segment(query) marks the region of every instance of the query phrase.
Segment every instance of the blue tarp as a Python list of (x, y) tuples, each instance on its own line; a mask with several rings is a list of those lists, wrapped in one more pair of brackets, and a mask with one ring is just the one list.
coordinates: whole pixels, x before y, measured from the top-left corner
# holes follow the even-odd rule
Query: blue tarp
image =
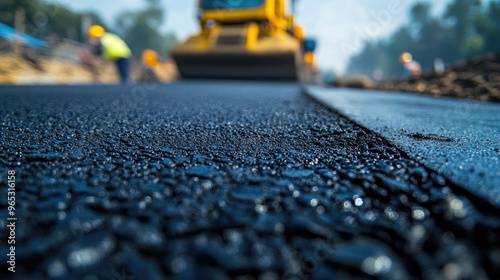
[(0, 23), (0, 38), (3, 39), (10, 41), (20, 41), (26, 45), (38, 48), (42, 48), (46, 47), (47, 44), (43, 41), (34, 37), (24, 34), (17, 34), (17, 32), (11, 27), (4, 24)]

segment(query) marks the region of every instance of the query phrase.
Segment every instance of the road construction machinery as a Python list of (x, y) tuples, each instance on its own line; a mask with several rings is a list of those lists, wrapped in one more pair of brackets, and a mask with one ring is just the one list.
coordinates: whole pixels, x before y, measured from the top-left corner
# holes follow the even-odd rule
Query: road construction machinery
[(310, 80), (315, 70), (314, 52), (316, 45), (314, 40), (306, 39), (303, 28), (295, 24), (294, 16), (295, 0), (198, 0), (199, 12), (198, 16), (201, 32), (171, 50), (171, 54), (177, 65), (181, 77), (185, 79), (248, 79), (281, 80)]

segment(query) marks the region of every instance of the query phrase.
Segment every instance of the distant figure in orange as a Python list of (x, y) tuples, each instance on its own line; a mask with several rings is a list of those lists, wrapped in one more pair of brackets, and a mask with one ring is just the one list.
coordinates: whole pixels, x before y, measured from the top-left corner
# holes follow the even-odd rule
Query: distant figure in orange
[(404, 53), (400, 55), (400, 61), (404, 68), (402, 78), (406, 78), (413, 77), (421, 75), (422, 71), (421, 65), (417, 62), (413, 60), (413, 57), (411, 53), (407, 52)]
[(140, 82), (147, 82), (152, 83), (150, 82), (156, 83), (160, 82), (159, 78), (156, 72), (157, 69), (160, 63), (158, 53), (153, 50), (149, 49), (147, 49), (143, 51), (142, 56), (142, 60), (143, 68), (140, 76), (139, 79)]

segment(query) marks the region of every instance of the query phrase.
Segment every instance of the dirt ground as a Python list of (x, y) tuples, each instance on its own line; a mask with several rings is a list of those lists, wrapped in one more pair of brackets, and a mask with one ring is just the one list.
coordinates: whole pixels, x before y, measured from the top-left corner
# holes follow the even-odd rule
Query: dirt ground
[(429, 94), (435, 96), (452, 97), (470, 99), (474, 100), (500, 102), (500, 53), (472, 59), (448, 68), (444, 73), (438, 74), (433, 71), (427, 72), (418, 77), (411, 78), (407, 80), (390, 80), (384, 81), (378, 84), (366, 77), (358, 77), (346, 80), (341, 79), (337, 81), (334, 86), (373, 89), (393, 91), (413, 92), (423, 94)]
[[(112, 62), (108, 62), (102, 61), (98, 62), (97, 70), (94, 74), (88, 69), (81, 65), (70, 62), (60, 60), (44, 58), (40, 59), (35, 62), (25, 58), (17, 56), (11, 53), (0, 53), (0, 84), (87, 84), (96, 83), (111, 84), (120, 82), (115, 67)], [(157, 76), (160, 82), (170, 82), (174, 80), (177, 74), (173, 63), (169, 62), (162, 62), (155, 70)], [(132, 79), (138, 83), (144, 70), (140, 63), (134, 62), (132, 68)]]

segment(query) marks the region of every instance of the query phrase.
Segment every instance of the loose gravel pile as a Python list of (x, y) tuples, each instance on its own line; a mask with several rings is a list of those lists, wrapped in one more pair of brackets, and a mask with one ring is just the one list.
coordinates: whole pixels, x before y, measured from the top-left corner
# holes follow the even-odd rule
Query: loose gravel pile
[[(105, 87), (55, 88), (2, 88), (0, 111), (1, 127), (0, 173), (13, 169), (19, 174), (17, 193), (17, 274), (7, 274), (6, 254), (0, 256), (0, 276), (21, 279), (311, 279), (495, 279), (500, 273), (500, 212), (483, 201), (465, 192), (437, 173), (424, 167), (378, 136), (309, 100), (293, 85), (251, 84), (204, 84), (146, 88)], [(7, 211), (0, 211), (0, 229), (6, 233)], [(6, 199), (0, 199), (0, 209), (7, 209)], [(6, 188), (1, 187), (0, 197), (7, 197)], [(7, 252), (7, 243), (1, 242), (1, 252)]]
[(455, 97), (475, 100), (500, 102), (500, 54), (498, 54), (470, 60), (458, 65), (449, 68), (442, 74), (437, 74), (433, 72), (424, 73), (422, 76), (399, 82), (390, 81), (381, 83), (377, 88), (383, 90), (425, 93), (437, 96)]
[[(79, 83), (92, 83), (93, 79), (91, 73), (80, 66), (74, 63), (51, 59), (37, 59), (32, 61), (15, 55), (10, 53), (0, 53), (0, 84), (46, 83), (58, 84)], [(106, 82), (112, 82), (116, 80), (113, 74), (113, 77), (106, 77)], [(108, 65), (106, 69), (112, 69)]]
[(500, 53), (498, 54), (469, 60), (455, 66), (450, 67), (443, 74), (438, 74), (433, 71), (426, 72), (420, 76), (404, 80), (388, 80), (377, 83), (365, 76), (356, 76), (347, 79), (340, 77), (331, 84), (332, 86), (365, 89), (372, 89), (388, 91), (406, 92), (410, 92), (435, 96), (440, 97), (451, 97), (483, 101), (500, 102)]
[[(98, 60), (94, 74), (83, 66), (75, 63), (53, 58), (38, 58), (34, 61), (30, 61), (26, 58), (18, 57), (13, 54), (0, 52), (0, 84), (92, 84), (96, 83), (111, 84), (115, 84), (119, 83), (119, 77), (115, 65), (111, 62)], [(154, 69), (158, 80), (162, 82), (170, 82), (176, 79), (177, 73), (175, 65), (170, 62), (162, 62), (159, 66)], [(144, 81), (144, 70), (140, 63), (133, 63), (131, 76), (134, 81)]]

